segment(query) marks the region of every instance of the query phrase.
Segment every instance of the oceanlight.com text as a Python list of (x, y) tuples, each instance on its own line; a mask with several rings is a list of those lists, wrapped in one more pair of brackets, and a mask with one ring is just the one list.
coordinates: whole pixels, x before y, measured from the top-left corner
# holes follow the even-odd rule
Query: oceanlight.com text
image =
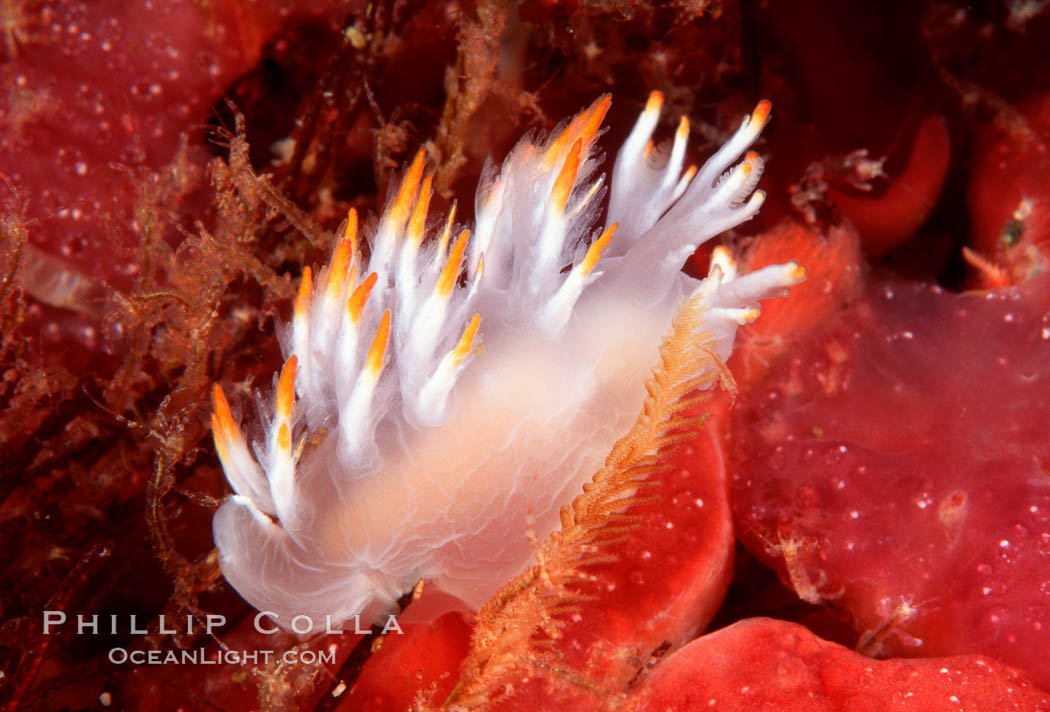
[(278, 653), (272, 650), (251, 650), (247, 651), (231, 650), (131, 650), (118, 647), (110, 650), (108, 656), (110, 662), (117, 665), (130, 664), (139, 666), (152, 665), (213, 665), (230, 664), (251, 665), (268, 664), (276, 660), (284, 664), (335, 665), (335, 650), (289, 650)]

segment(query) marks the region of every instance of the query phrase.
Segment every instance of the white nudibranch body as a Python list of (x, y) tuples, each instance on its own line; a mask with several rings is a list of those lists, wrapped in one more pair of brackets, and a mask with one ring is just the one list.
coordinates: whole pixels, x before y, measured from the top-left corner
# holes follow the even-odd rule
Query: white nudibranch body
[(683, 168), (689, 124), (683, 119), (665, 160), (654, 161), (651, 139), (663, 100), (655, 91), (615, 160), (606, 228), (593, 228), (606, 191), (596, 141), (610, 99), (600, 99), (545, 140), (522, 140), (498, 169), (489, 164), (479, 182), (474, 230), (455, 228), (453, 213), (431, 225), (427, 218), (432, 186), (420, 151), (377, 224), (367, 260), (359, 248), (357, 217), (352, 212), (329, 265), (313, 279), (307, 268), (283, 344), (287, 359), (277, 383), (273, 409), (261, 413), (263, 436), (249, 447), (219, 387), (214, 388), (213, 430), (218, 453), (234, 494), (219, 508), (213, 524), (222, 570), (232, 585), (255, 607), (276, 613), (286, 627), (295, 615), (342, 623), (358, 614), (365, 623), (386, 612), (421, 578), (476, 607), (530, 563), (529, 528), (541, 537), (557, 526), (557, 509), (574, 498), (637, 416), (660, 343), (684, 297), (699, 290), (710, 306), (704, 329), (716, 335), (718, 356), (728, 358), (737, 327), (758, 317), (758, 301), (799, 282), (805, 272), (793, 262), (738, 276), (727, 251), (717, 249), (710, 275), (699, 283), (679, 270), (700, 243), (754, 216), (765, 196), (754, 190), (764, 163), (754, 152), (730, 168), (755, 140), (766, 122), (770, 104), (762, 102), (726, 144), (700, 170)]

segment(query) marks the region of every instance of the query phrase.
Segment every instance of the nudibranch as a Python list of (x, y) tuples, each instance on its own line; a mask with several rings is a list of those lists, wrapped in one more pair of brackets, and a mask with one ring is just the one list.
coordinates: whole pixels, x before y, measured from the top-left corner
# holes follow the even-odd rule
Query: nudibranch
[(233, 492), (214, 516), (214, 533), (224, 575), (246, 600), (287, 626), (295, 615), (340, 623), (357, 615), (367, 624), (422, 579), (476, 607), (531, 561), (530, 531), (542, 536), (557, 526), (557, 513), (599, 468), (613, 443), (634, 423), (661, 340), (683, 298), (700, 290), (708, 306), (705, 328), (726, 360), (738, 326), (758, 317), (758, 299), (776, 295), (803, 279), (804, 269), (792, 262), (738, 275), (727, 250), (716, 250), (709, 276), (700, 283), (680, 272), (683, 262), (702, 242), (756, 215), (765, 197), (756, 187), (764, 161), (749, 149), (767, 121), (770, 105), (763, 101), (703, 167), (683, 169), (690, 124), (682, 117), (669, 152), (654, 151), (652, 137), (662, 109), (662, 94), (654, 92), (615, 160), (604, 227), (594, 228), (607, 193), (596, 141), (611, 100), (607, 95), (543, 139), (522, 139), (498, 169), (490, 162), (480, 178), (473, 229), (457, 227), (454, 208), (441, 219), (429, 219), (432, 184), (421, 149), (372, 230), (362, 230), (351, 210), (329, 264), (315, 276), (306, 268), (282, 346), (287, 359), (276, 382), (273, 406), (260, 405), (261, 437), (249, 446), (219, 386), (213, 388), (215, 445)]

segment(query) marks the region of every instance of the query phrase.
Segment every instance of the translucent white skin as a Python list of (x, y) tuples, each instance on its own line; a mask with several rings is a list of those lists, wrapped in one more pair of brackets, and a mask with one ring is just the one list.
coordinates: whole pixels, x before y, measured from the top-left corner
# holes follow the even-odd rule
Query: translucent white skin
[[(755, 153), (723, 175), (757, 137), (769, 112), (764, 102), (699, 173), (681, 170), (689, 125), (683, 120), (665, 165), (653, 166), (647, 145), (659, 117), (661, 97), (655, 92), (617, 158), (608, 215), (621, 226), (591, 229), (603, 191), (594, 142), (609, 101), (605, 96), (543, 142), (521, 141), (498, 171), (487, 169), (477, 193), (477, 224), (456, 258), (450, 218), (435, 226), (433, 239), (425, 240), (422, 220), (429, 197), (429, 178), (420, 189), (421, 157), (407, 172), (401, 188), (380, 219), (366, 269), (360, 254), (336, 256), (314, 285), (307, 276), (285, 344), (289, 361), (278, 386), (274, 410), (262, 413), (264, 436), (250, 451), (219, 390), (213, 422), (217, 447), (234, 494), (220, 507), (213, 524), (223, 573), (244, 598), (288, 627), (294, 615), (339, 624), (359, 614), (365, 624), (391, 609), (398, 597), (424, 578), (476, 608), (531, 561), (530, 531), (541, 538), (557, 526), (557, 510), (575, 496), (637, 417), (660, 342), (683, 296), (700, 289), (711, 307), (705, 329), (716, 334), (719, 356), (728, 358), (737, 326), (758, 317), (758, 299), (780, 294), (804, 275), (794, 262), (738, 277), (727, 252), (718, 250), (709, 277), (699, 283), (679, 272), (682, 262), (702, 241), (755, 215), (763, 196), (753, 191), (763, 163)], [(370, 271), (378, 276), (366, 302), (349, 298)], [(476, 335), (469, 325), (476, 312), (482, 326)]]

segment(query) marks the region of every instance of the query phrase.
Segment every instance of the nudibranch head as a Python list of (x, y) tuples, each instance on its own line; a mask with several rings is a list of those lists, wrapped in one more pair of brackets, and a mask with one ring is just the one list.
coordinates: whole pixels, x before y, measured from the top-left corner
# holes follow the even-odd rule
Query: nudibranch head
[(728, 358), (737, 327), (758, 317), (758, 301), (802, 280), (803, 270), (792, 262), (739, 276), (727, 250), (716, 250), (709, 277), (698, 283), (679, 270), (700, 243), (756, 214), (765, 196), (755, 189), (764, 163), (750, 148), (768, 119), (769, 104), (763, 101), (701, 169), (684, 167), (689, 123), (683, 118), (665, 160), (655, 160), (651, 138), (659, 119), (663, 96), (654, 91), (615, 162), (605, 227), (594, 227), (606, 192), (596, 141), (611, 100), (606, 95), (543, 140), (522, 140), (499, 168), (487, 164), (478, 188), (472, 229), (456, 226), (455, 205), (446, 217), (429, 220), (432, 180), (420, 150), (367, 240), (371, 249), (366, 259), (358, 216), (351, 210), (330, 263), (315, 276), (306, 268), (283, 344), (287, 359), (276, 384), (273, 406), (260, 414), (264, 436), (249, 447), (219, 387), (214, 390), (213, 428), (217, 451), (234, 494), (221, 506), (213, 522), (223, 573), (243, 597), (287, 626), (297, 614), (340, 622), (360, 614), (366, 621), (385, 611), (421, 578), (476, 606), (530, 561), (529, 528), (543, 535), (557, 524), (557, 512), (600, 466), (611, 445), (633, 422), (661, 341), (683, 296), (700, 293), (708, 306), (704, 330), (713, 335), (719, 357)]

